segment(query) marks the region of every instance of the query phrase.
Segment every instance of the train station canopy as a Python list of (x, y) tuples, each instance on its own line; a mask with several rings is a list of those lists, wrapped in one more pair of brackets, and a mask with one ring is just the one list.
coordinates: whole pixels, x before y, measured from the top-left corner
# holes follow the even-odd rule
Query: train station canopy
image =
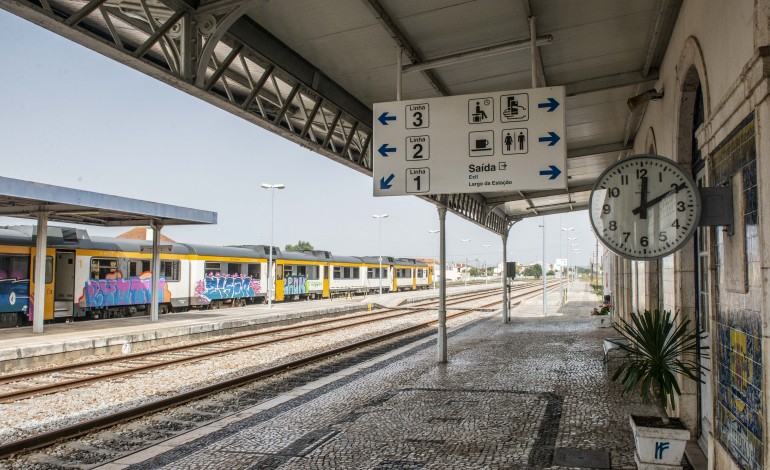
[[(402, 51), (403, 99), (410, 99), (531, 88), (533, 69), (537, 86), (565, 86), (566, 94), (567, 189), (426, 195), (420, 197), (446, 206), (456, 214), (502, 234), (515, 219), (586, 208), (593, 183), (609, 164), (631, 152), (648, 99), (659, 95), (653, 88), (682, 1), (678, 0), (417, 0), (292, 0), (270, 1), (228, 0), (6, 0), (0, 7), (178, 88), (362, 173), (372, 175), (372, 103), (396, 101), (397, 49)], [(536, 47), (531, 52), (529, 39), (534, 30)], [(631, 97), (642, 97), (628, 106)]]
[(213, 224), (217, 222), (217, 214), (212, 212), (80, 190), (8, 178), (0, 177), (0, 216), (23, 218), (37, 218), (40, 213), (46, 213), (49, 221), (105, 226), (133, 226), (157, 224), (165, 226), (172, 225)]

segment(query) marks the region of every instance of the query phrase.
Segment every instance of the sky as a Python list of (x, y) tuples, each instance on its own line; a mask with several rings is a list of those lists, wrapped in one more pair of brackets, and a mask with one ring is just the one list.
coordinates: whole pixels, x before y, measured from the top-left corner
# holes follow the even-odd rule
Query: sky
[[(438, 229), (438, 214), (435, 205), (412, 196), (372, 197), (372, 178), (303, 148), (227, 112), (4, 11), (0, 11), (0, 64), (4, 64), (0, 92), (0, 176), (218, 212), (218, 223), (213, 226), (179, 226), (164, 228), (163, 233), (176, 241), (217, 245), (271, 243), (271, 194), (259, 186), (263, 183), (284, 184), (286, 189), (275, 192), (273, 219), (273, 244), (280, 247), (302, 240), (335, 254), (357, 256), (438, 257), (438, 237), (427, 231)], [(502, 237), (450, 213), (446, 223), (447, 260), (472, 264), (496, 264), (502, 260)], [(545, 217), (545, 259), (567, 258), (571, 242), (580, 246), (569, 262), (586, 267), (596, 247), (587, 211)], [(543, 260), (542, 216), (521, 221), (512, 228), (508, 244), (508, 260), (526, 264)], [(91, 235), (114, 236), (130, 228), (87, 227)], [(0, 225), (31, 224), (29, 219), (0, 218)], [(380, 222), (371, 215), (388, 213), (388, 217)]]

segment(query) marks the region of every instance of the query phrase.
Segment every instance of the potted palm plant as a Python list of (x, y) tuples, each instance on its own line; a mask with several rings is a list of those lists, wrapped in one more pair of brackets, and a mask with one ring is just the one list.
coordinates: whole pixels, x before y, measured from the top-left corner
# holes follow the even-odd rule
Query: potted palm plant
[(620, 381), (624, 388), (623, 393), (638, 391), (644, 401), (654, 405), (656, 416), (630, 416), (630, 421), (636, 444), (636, 462), (639, 469), (651, 469), (680, 468), (685, 445), (691, 434), (680, 418), (669, 418), (667, 412), (668, 404), (673, 411), (676, 407), (675, 395), (681, 395), (679, 375), (699, 382), (705, 369), (696, 358), (697, 351), (707, 349), (698, 345), (703, 335), (690, 327), (690, 319), (678, 320), (679, 315), (670, 311), (647, 310), (642, 313), (631, 312), (631, 322), (618, 318), (620, 325), (614, 327), (624, 338), (612, 342), (625, 354), (612, 377), (612, 381)]

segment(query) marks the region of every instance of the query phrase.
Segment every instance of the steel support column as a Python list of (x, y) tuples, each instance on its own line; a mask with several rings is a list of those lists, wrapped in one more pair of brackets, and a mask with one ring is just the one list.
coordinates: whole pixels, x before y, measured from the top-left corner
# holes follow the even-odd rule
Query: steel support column
[(36, 256), (34, 266), (34, 293), (33, 297), (29, 303), (29, 308), (33, 308), (33, 333), (44, 333), (45, 310), (46, 268), (47, 230), (48, 212), (39, 212), (37, 220), (36, 249)]
[(159, 253), (160, 233), (163, 226), (157, 222), (153, 221), (151, 225), (153, 232), (151, 277), (152, 281), (151, 298), (151, 304), (150, 317), (153, 322), (159, 320), (159, 310), (158, 299), (160, 275), (160, 260)]
[(441, 264), (440, 269), (439, 296), (438, 329), (438, 336), (437, 340), (438, 346), (438, 363), (447, 363), (447, 340), (446, 317), (446, 218), (447, 208), (444, 206), (438, 206), (439, 223), (440, 251), (439, 255)]

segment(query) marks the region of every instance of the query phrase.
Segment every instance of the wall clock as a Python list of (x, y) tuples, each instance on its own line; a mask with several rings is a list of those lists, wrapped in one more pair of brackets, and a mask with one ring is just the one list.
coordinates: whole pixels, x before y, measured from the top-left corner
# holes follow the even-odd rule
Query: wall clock
[(669, 255), (680, 249), (693, 235), (699, 222), (701, 208), (699, 191), (691, 175), (673, 161), (656, 155), (637, 155), (618, 161), (605, 170), (596, 182), (590, 197), (590, 218), (595, 233), (607, 248), (625, 258), (641, 260), (658, 259)]

